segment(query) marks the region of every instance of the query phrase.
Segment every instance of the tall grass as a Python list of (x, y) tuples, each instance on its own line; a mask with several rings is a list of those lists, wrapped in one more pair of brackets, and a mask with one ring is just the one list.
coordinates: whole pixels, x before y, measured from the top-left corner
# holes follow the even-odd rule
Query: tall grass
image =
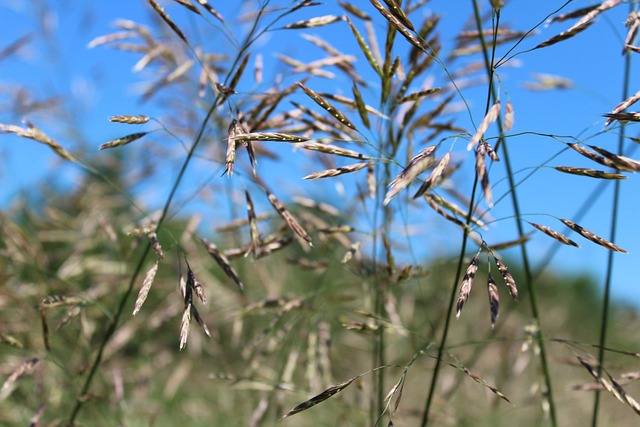
[[(136, 424), (325, 425), (340, 423), (350, 425), (577, 425), (634, 421), (640, 407), (634, 399), (631, 339), (609, 322), (638, 323), (634, 316), (622, 311), (609, 315), (614, 252), (627, 252), (616, 241), (620, 189), (640, 166), (624, 148), (630, 141), (624, 124), (638, 119), (625, 111), (639, 99), (629, 95), (632, 48), (626, 48), (623, 103), (609, 106), (611, 124), (602, 131), (566, 136), (515, 127), (508, 66), (579, 36), (621, 3), (610, 0), (570, 15), (570, 1), (551, 11), (540, 5), (539, 18), (531, 28), (513, 29), (504, 23), (514, 5), (497, 2), (465, 4), (471, 19), (452, 41), (444, 40), (436, 4), (395, 0), (318, 5), (314, 2), (243, 2), (235, 10), (205, 1), (148, 1), (149, 23), (120, 19), (114, 32), (86, 41), (92, 49), (114, 48), (135, 56), (134, 69), (145, 74), (141, 111), (114, 111), (111, 120), (125, 129), (119, 137), (94, 144), (100, 154), (78, 151), (34, 122), (0, 124), (2, 132), (41, 142), (82, 173), (80, 185), (65, 196), (52, 191), (35, 204), (17, 202), (2, 217), (4, 279), (2, 341), (9, 346), (2, 362), (5, 379), (0, 398), (11, 405), (0, 421), (35, 425)], [(611, 232), (607, 239), (591, 231), (596, 228), (549, 205), (528, 213), (522, 201), (542, 195), (528, 193), (526, 184), (553, 164), (558, 179), (615, 181)], [(610, 254), (600, 323), (591, 316), (599, 298), (581, 279), (564, 288), (545, 270), (560, 243), (578, 246), (576, 240)], [(523, 136), (554, 142), (554, 151), (539, 164), (518, 157)], [(530, 241), (538, 229), (550, 254), (536, 269)], [(540, 75), (530, 88), (545, 90), (572, 86), (566, 79)], [(592, 144), (593, 138), (619, 135), (617, 154)], [(514, 222), (511, 241), (497, 242), (495, 230)], [(423, 242), (432, 238), (446, 247), (441, 253), (428, 253)], [(4, 50), (8, 58), (31, 40), (21, 38)], [(632, 2), (626, 30), (631, 34), (639, 21)], [(606, 353), (618, 358), (630, 372), (604, 362)], [(592, 417), (587, 416), (587, 390), (596, 396)], [(154, 191), (150, 201), (134, 195), (147, 187)], [(588, 197), (579, 215), (599, 205)], [(477, 302), (486, 285), (490, 304)], [(543, 41), (533, 43), (535, 29), (544, 33)], [(560, 154), (571, 164), (555, 165)], [(577, 19), (563, 31), (557, 25)]]

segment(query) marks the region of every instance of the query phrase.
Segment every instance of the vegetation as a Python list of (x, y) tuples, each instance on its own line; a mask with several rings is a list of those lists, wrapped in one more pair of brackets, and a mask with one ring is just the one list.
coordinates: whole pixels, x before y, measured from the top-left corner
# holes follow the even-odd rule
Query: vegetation
[[(620, 182), (640, 169), (640, 163), (622, 154), (627, 144), (638, 142), (624, 131), (639, 114), (626, 111), (640, 96), (629, 96), (629, 67), (621, 85), (628, 95), (607, 114), (607, 129), (587, 135), (561, 136), (514, 129), (514, 110), (502, 72), (516, 56), (549, 48), (589, 29), (596, 17), (622, 4), (613, 0), (569, 13), (566, 4), (539, 23), (578, 20), (527, 51), (523, 46), (534, 29), (516, 30), (501, 23), (510, 5), (472, 2), (470, 22), (446, 51), (439, 36), (439, 15), (420, 13), (426, 1), (331, 4), (331, 14), (316, 14), (316, 2), (243, 2), (244, 16), (224, 15), (204, 0), (167, 2), (166, 9), (148, 0), (153, 26), (120, 19), (116, 32), (95, 38), (88, 46), (133, 52), (148, 84), (140, 97), (152, 114), (115, 111), (110, 121), (133, 130), (100, 145), (98, 154), (73, 148), (29, 119), (28, 115), (59, 117), (46, 101), (27, 111), (25, 124), (0, 123), (1, 132), (41, 142), (81, 173), (73, 189), (62, 189), (46, 182), (1, 212), (0, 365), (2, 376), (0, 423), (42, 425), (362, 425), (631, 425), (640, 411), (635, 368), (638, 317), (635, 311), (609, 302), (613, 255), (603, 297), (589, 277), (562, 277), (545, 269), (559, 246), (600, 245), (603, 254), (626, 253), (614, 240)], [(521, 184), (549, 163), (526, 165), (534, 171), (522, 180), (509, 152), (511, 143), (527, 133), (555, 142), (555, 154), (567, 153), (576, 163), (554, 167), (559, 179), (598, 180), (616, 186), (611, 237), (596, 235), (578, 218), (533, 217), (523, 210)], [(260, 54), (260, 44), (277, 36), (320, 53), (314, 61), (277, 54), (278, 66)], [(548, 238), (548, 257), (537, 267), (527, 248), (534, 232)], [(640, 19), (631, 2), (624, 59), (629, 64)], [(350, 40), (337, 47), (318, 34), (341, 25)], [(490, 231), (513, 220), (516, 233), (509, 242), (498, 241)], [(614, 132), (619, 139), (618, 149), (595, 146), (591, 139)], [(542, 90), (570, 85), (563, 79), (546, 76), (537, 83)], [(25, 35), (3, 50), (8, 59), (33, 39)], [(434, 238), (448, 247), (440, 253), (424, 251), (424, 240)], [(479, 114), (468, 101), (478, 92), (486, 108)], [(472, 130), (457, 124), (459, 116), (471, 117)], [(504, 184), (494, 191), (495, 176), (504, 176)], [(312, 28), (300, 41), (289, 36)], [(510, 204), (508, 215), (496, 207)]]

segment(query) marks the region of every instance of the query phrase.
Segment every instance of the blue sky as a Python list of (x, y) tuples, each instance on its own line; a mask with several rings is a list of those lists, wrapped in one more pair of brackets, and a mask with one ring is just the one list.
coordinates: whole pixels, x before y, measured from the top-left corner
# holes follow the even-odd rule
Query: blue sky
[[(88, 150), (92, 156), (102, 155), (96, 148), (105, 141), (136, 131), (107, 121), (110, 115), (121, 114), (167, 115), (152, 102), (140, 103), (139, 94), (145, 75), (131, 70), (139, 57), (104, 47), (89, 49), (86, 45), (95, 37), (114, 32), (113, 21), (122, 18), (148, 23), (151, 15), (146, 1), (118, 0), (103, 2), (0, 0), (0, 27), (3, 35), (0, 50), (24, 34), (33, 33), (33, 41), (18, 51), (14, 57), (0, 61), (0, 123), (20, 124), (22, 118), (34, 121), (70, 150)], [(623, 64), (621, 52), (628, 6), (624, 4), (600, 16), (597, 23), (575, 38), (551, 47), (523, 54), (499, 72), (502, 84), (501, 97), (510, 99), (516, 111), (516, 122), (509, 145), (518, 179), (535, 172), (518, 186), (524, 218), (569, 234), (567, 229), (549, 214), (564, 218), (573, 218), (586, 197), (595, 190), (601, 181), (561, 174), (549, 168), (535, 169), (542, 164), (601, 168), (570, 152), (562, 152), (563, 146), (553, 139), (535, 134), (593, 136), (604, 130), (604, 114), (621, 101)], [(78, 175), (77, 167), (63, 164), (48, 148), (33, 141), (0, 134), (0, 207), (7, 208), (21, 191), (34, 188), (44, 179), (68, 186)], [(635, 264), (640, 254), (635, 217), (640, 210), (638, 176), (632, 176), (622, 183), (619, 231), (615, 242), (631, 253), (615, 257), (614, 291), (617, 298), (640, 303), (636, 288)], [(303, 31), (276, 31), (265, 36), (258, 45), (265, 61), (265, 79), (271, 79), (287, 69), (273, 57), (277, 51), (307, 62), (322, 57), (300, 38), (303, 32), (320, 35), (347, 53), (359, 52), (345, 22), (328, 27)], [(562, 248), (552, 266), (575, 272), (589, 272), (602, 279), (608, 251), (573, 234), (583, 249)], [(413, 16), (435, 12), (441, 15), (440, 27), (445, 54), (452, 49), (455, 36), (471, 14), (470, 2), (433, 0)], [(299, 178), (314, 170), (293, 168), (285, 170), (265, 160), (260, 166), (275, 186), (324, 195), (340, 203), (340, 186), (303, 183)], [(565, 1), (537, 2), (514, 0), (502, 10), (502, 22), (518, 30), (531, 29)], [(609, 236), (613, 184), (608, 184), (579, 224), (604, 237)], [(62, 103), (56, 114), (44, 112), (15, 113), (17, 88), (26, 87), (35, 94), (34, 99), (58, 99)], [(515, 237), (509, 198), (503, 199), (491, 212), (498, 226), (485, 237), (497, 241)], [(523, 88), (523, 82), (533, 81), (533, 73), (554, 74), (573, 80), (574, 89), (535, 93)], [(522, 52), (568, 28), (573, 22), (539, 26), (538, 31), (516, 49)], [(139, 189), (139, 196), (152, 206), (163, 198), (174, 175), (160, 175), (154, 186)], [(486, 85), (462, 90), (477, 125), (484, 112)], [(195, 165), (186, 187), (197, 185), (208, 179), (219, 179), (219, 170), (204, 162)], [(164, 2), (167, 12), (190, 33), (195, 17), (173, 2)], [(427, 239), (430, 252), (450, 245), (452, 229), (442, 228), (439, 232), (417, 237)], [(199, 36), (211, 36), (212, 50), (233, 53), (233, 46), (211, 26)], [(506, 192), (503, 164), (495, 164), (491, 172), (495, 200)], [(326, 5), (306, 10), (282, 23), (336, 12), (335, 2), (327, 0)], [(617, 130), (613, 128), (587, 142), (614, 151), (617, 144)], [(538, 232), (529, 246), (535, 258), (543, 257), (552, 242)], [(225, 17), (238, 16), (241, 2), (211, 2)], [(471, 162), (467, 160), (459, 184), (466, 189), (473, 177)], [(144, 161), (144, 155), (131, 144), (125, 153), (133, 161)], [(630, 92), (640, 91), (640, 79), (634, 62)], [(331, 91), (332, 81), (312, 79), (313, 87)], [(459, 114), (455, 124), (472, 129), (467, 115)], [(381, 22), (367, 1), (353, 1)], [(463, 158), (466, 141), (451, 142), (456, 144), (455, 156)], [(414, 217), (407, 218), (408, 227), (421, 228), (424, 224)], [(585, 1), (573, 1), (565, 11), (593, 4)], [(446, 80), (442, 69), (432, 77), (440, 84)], [(637, 126), (629, 126), (627, 135), (638, 137)], [(513, 45), (498, 48), (499, 57)], [(171, 158), (169, 165), (179, 165), (180, 158)], [(628, 142), (624, 149), (635, 150), (634, 143)], [(487, 136), (495, 135), (496, 129), (491, 127)], [(435, 218), (426, 225), (440, 225)], [(460, 64), (472, 61), (461, 57)]]

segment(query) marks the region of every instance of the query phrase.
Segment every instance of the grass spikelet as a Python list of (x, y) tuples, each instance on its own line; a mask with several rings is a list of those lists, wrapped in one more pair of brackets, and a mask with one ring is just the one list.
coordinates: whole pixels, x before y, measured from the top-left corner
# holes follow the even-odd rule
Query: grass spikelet
[[(626, 99), (619, 104), (612, 110), (611, 114), (617, 114), (622, 112), (629, 107), (634, 104), (639, 100), (640, 100), (640, 91), (630, 97)], [(613, 119), (609, 118), (605, 124), (605, 126), (607, 126), (611, 123)]]
[(139, 139), (148, 134), (148, 132), (138, 132), (121, 137), (107, 142), (103, 144), (99, 147), (99, 150), (114, 148), (126, 145), (130, 143)]
[(590, 231), (571, 221), (566, 219), (560, 219), (561, 222), (571, 229), (587, 239), (593, 242), (610, 250), (625, 253), (629, 253), (626, 250), (614, 244), (603, 238), (598, 236)]
[(97, 37), (89, 42), (87, 46), (90, 49), (98, 46), (116, 41), (134, 38), (138, 36), (138, 32), (134, 31), (121, 31)]
[(496, 101), (491, 107), (487, 113), (478, 127), (475, 133), (472, 137), (467, 147), (468, 152), (481, 140), (491, 123), (496, 121), (500, 112), (500, 101)]
[(371, 199), (375, 199), (376, 193), (376, 182), (374, 165), (372, 161), (371, 160), (368, 164), (367, 173), (367, 184), (369, 196)]
[(583, 16), (587, 14), (593, 10), (599, 7), (599, 5), (593, 5), (595, 6), (590, 6), (582, 8), (556, 16), (547, 20), (547, 25), (555, 22), (562, 22), (571, 19), (577, 18)]
[(25, 121), (27, 128), (23, 128), (13, 125), (0, 124), (0, 132), (5, 133), (13, 133), (17, 135), (37, 141), (48, 146), (61, 158), (74, 162), (76, 161), (75, 157), (68, 152), (60, 145), (32, 123), (28, 121)]
[(283, 142), (296, 143), (308, 141), (310, 140), (310, 138), (286, 133), (255, 132), (254, 132), (253, 133), (235, 134), (229, 139), (237, 142), (240, 141), (250, 141), (254, 140), (259, 141), (266, 141)]
[(254, 260), (261, 245), (260, 240), (254, 205), (249, 192), (245, 190), (245, 195), (247, 208), (248, 220), (250, 232), (250, 244), (248, 249), (245, 253), (245, 257), (249, 255), (249, 253), (253, 254)]
[(82, 309), (82, 305), (77, 305), (70, 308), (69, 309), (56, 325), (55, 330), (60, 330), (60, 329), (68, 324), (74, 319), (79, 316), (80, 313)]
[(139, 292), (135, 303), (134, 308), (132, 315), (135, 316), (139, 312), (147, 298), (149, 292), (152, 285), (159, 266), (159, 261), (157, 260), (149, 269), (146, 274), (141, 288)]
[(458, 299), (457, 304), (456, 314), (456, 318), (459, 318), (463, 307), (467, 300), (469, 296), (473, 284), (473, 280), (477, 271), (479, 259), (477, 254), (472, 260), (466, 271), (466, 272), (462, 281)]
[(23, 343), (10, 334), (4, 333), (0, 333), (0, 342), (1, 342), (15, 348), (20, 349), (24, 348), (24, 347)]
[(504, 281), (508, 288), (511, 296), (514, 301), (518, 301), (519, 298), (516, 283), (512, 275), (508, 270), (505, 264), (500, 260), (494, 256), (494, 259), (499, 270), (502, 276)]
[(576, 356), (579, 361), (596, 380), (600, 385), (622, 403), (625, 403), (631, 407), (636, 413), (640, 414), (640, 405), (633, 397), (629, 396), (619, 383), (618, 383), (607, 373), (611, 381), (610, 383), (599, 374), (597, 369), (586, 360), (580, 356)]
[(225, 160), (226, 167), (223, 175), (226, 174), (230, 177), (233, 174), (236, 155), (236, 151), (237, 143), (235, 137), (238, 133), (239, 126), (237, 120), (233, 119), (228, 128), (227, 145)]
[(628, 178), (624, 175), (616, 173), (611, 173), (599, 170), (591, 169), (587, 168), (583, 168), (564, 166), (557, 166), (553, 168), (565, 173), (601, 179), (616, 180), (623, 180)]
[(328, 399), (334, 395), (340, 392), (353, 383), (357, 379), (361, 376), (357, 376), (336, 384), (326, 389), (319, 394), (303, 402), (296, 406), (287, 413), (281, 417), (284, 419), (298, 413), (306, 410)]
[(222, 15), (218, 12), (211, 6), (210, 5), (207, 0), (195, 0), (203, 7), (212, 15), (221, 22), (224, 23), (224, 20)]
[(148, 116), (140, 115), (116, 115), (118, 116), (113, 116), (108, 119), (113, 122), (128, 124), (143, 124), (149, 122), (150, 118)]
[(0, 390), (0, 401), (4, 400), (11, 394), (13, 386), (19, 378), (26, 374), (30, 374), (39, 362), (39, 358), (34, 357), (25, 361), (14, 371), (11, 374), (3, 384)]
[(164, 254), (161, 246), (157, 238), (156, 231), (152, 231), (148, 233), (148, 237), (154, 250), (160, 259), (164, 259)]
[[(465, 211), (452, 201), (448, 201), (437, 195), (433, 194), (426, 194), (425, 197), (429, 200), (431, 200), (441, 206), (457, 215), (464, 218), (468, 214)], [(485, 222), (480, 219), (476, 217), (472, 216), (470, 219), (471, 222), (480, 228), (487, 229)]]
[(548, 74), (544, 74), (534, 73), (535, 82), (526, 82), (521, 85), (526, 89), (534, 91), (546, 91), (558, 89), (571, 89), (574, 85), (572, 80), (559, 76)]
[(302, 179), (317, 179), (330, 177), (334, 177), (342, 174), (354, 172), (364, 168), (368, 166), (369, 162), (365, 162), (336, 168), (320, 171), (306, 176)]
[(341, 1), (339, 2), (338, 2), (340, 6), (348, 12), (357, 17), (361, 19), (366, 21), (370, 21), (371, 17), (365, 12), (350, 3)]
[[(628, 112), (626, 113), (607, 113), (602, 116), (607, 117), (611, 120), (607, 121), (609, 122), (613, 120), (616, 120), (622, 123), (633, 122), (640, 122), (640, 112)], [(638, 48), (638, 52), (640, 52), (640, 48)]]
[(201, 327), (204, 333), (209, 337), (211, 337), (211, 335), (210, 331), (199, 314), (199, 313), (196, 308), (192, 303), (191, 305), (191, 316), (195, 319), (197, 324)]
[(550, 46), (575, 36), (576, 35), (585, 30), (595, 22), (593, 21), (589, 21), (577, 26), (572, 26), (569, 30), (562, 32), (554, 37), (550, 38), (533, 48), (534, 49), (538, 49)]
[(189, 44), (188, 40), (179, 28), (171, 19), (167, 13), (153, 0), (147, 0), (152, 7), (165, 22), (180, 38), (182, 40), (187, 44)]
[(445, 169), (448, 165), (450, 160), (450, 152), (447, 152), (439, 162), (433, 170), (429, 177), (425, 181), (414, 195), (413, 198), (415, 199), (421, 196), (427, 192), (430, 188), (434, 186), (443, 173)]
[(271, 204), (276, 211), (285, 222), (290, 229), (297, 235), (309, 244), (309, 246), (313, 246), (311, 239), (309, 235), (295, 218), (288, 210), (284, 204), (279, 200), (269, 191), (265, 189), (268, 199)]
[(210, 242), (203, 238), (200, 238), (200, 240), (206, 248), (209, 253), (219, 265), (223, 269), (224, 273), (234, 281), (240, 289), (242, 291), (244, 291), (244, 285), (224, 254), (219, 251), (214, 243)]
[(505, 110), (503, 129), (505, 133), (510, 131), (513, 127), (514, 121), (514, 110), (511, 101), (508, 101), (506, 105)]
[(558, 232), (553, 230), (546, 226), (540, 224), (529, 222), (529, 224), (561, 243), (567, 245), (573, 246), (579, 248), (581, 247), (577, 243), (570, 239), (566, 236)]
[(579, 27), (594, 19), (598, 15), (605, 11), (614, 7), (620, 4), (622, 0), (605, 0), (592, 10), (589, 11), (568, 31), (570, 31), (574, 28)]
[(192, 12), (196, 14), (201, 15), (201, 12), (188, 0), (173, 0), (177, 3), (183, 6)]
[(185, 304), (181, 321), (180, 333), (179, 342), (179, 349), (181, 350), (185, 347), (187, 342), (190, 329), (191, 319), (191, 311), (192, 303), (190, 302)]
[(207, 298), (203, 288), (201, 284), (196, 277), (187, 260), (185, 256), (185, 261), (187, 265), (188, 272), (187, 273), (187, 278), (186, 287), (191, 290), (195, 292), (197, 297), (203, 304), (207, 304)]
[(38, 311), (40, 319), (41, 328), (42, 328), (43, 343), (46, 350), (49, 351), (51, 350), (49, 339), (49, 328), (45, 310), (40, 304)]
[(312, 199), (298, 196), (293, 198), (294, 201), (297, 205), (322, 212), (332, 216), (340, 216), (340, 210), (334, 206), (326, 203), (316, 201)]
[(319, 143), (309, 142), (304, 142), (299, 145), (300, 147), (305, 149), (317, 151), (329, 154), (337, 155), (361, 160), (370, 160), (370, 158), (362, 154), (352, 150), (345, 149), (338, 147), (332, 145)]
[(357, 242), (353, 244), (350, 247), (343, 257), (341, 261), (342, 264), (345, 264), (351, 260), (356, 256), (359, 254), (361, 246), (361, 242)]
[(435, 210), (439, 214), (449, 221), (459, 226), (463, 229), (467, 229), (470, 233), (471, 230), (467, 224), (442, 209), (439, 205), (435, 203), (433, 199), (427, 196), (431, 195), (425, 194), (425, 199), (431, 208)]
[(372, 4), (380, 13), (384, 18), (388, 20), (391, 25), (408, 41), (414, 46), (420, 50), (424, 52), (425, 48), (420, 41), (415, 35), (411, 33), (410, 29), (405, 26), (399, 18), (388, 10), (377, 0), (369, 0)]
[(326, 15), (324, 16), (311, 18), (311, 19), (299, 21), (288, 25), (284, 26), (284, 29), (294, 29), (311, 28), (323, 26), (342, 21), (346, 18), (344, 16)]
[(487, 151), (487, 144), (484, 142), (480, 142), (477, 148), (476, 153), (476, 172), (480, 181), (486, 203), (491, 207), (493, 206), (492, 199), (492, 194), (490, 185), (488, 177), (488, 173), (485, 159)]
[(433, 145), (427, 147), (411, 159), (408, 164), (399, 175), (396, 176), (391, 182), (383, 203), (386, 206), (391, 200), (396, 195), (405, 188), (418, 176), (436, 162), (433, 155), (436, 149), (437, 145)]
[(359, 46), (365, 57), (373, 69), (378, 75), (382, 77), (382, 70), (371, 49), (364, 39), (361, 34), (349, 18), (347, 16), (347, 21), (356, 40)]
[(437, 87), (436, 87), (409, 94), (409, 95), (399, 98), (397, 101), (399, 104), (407, 102), (414, 101), (426, 96), (437, 93), (442, 89)]
[(355, 81), (354, 80), (352, 87), (352, 92), (354, 96), (354, 100), (359, 114), (364, 125), (368, 130), (370, 127), (370, 123), (367, 110), (366, 105), (363, 100), (360, 92)]
[(625, 40), (624, 47), (622, 53), (623, 55), (627, 54), (630, 48), (637, 34), (640, 27), (640, 15), (637, 11), (633, 10), (629, 14), (625, 23), (625, 26), (629, 28)]
[(589, 145), (589, 147), (609, 160), (614, 164), (616, 169), (620, 170), (637, 172), (640, 171), (640, 162), (627, 157), (615, 154), (597, 146)]
[(43, 297), (38, 307), (44, 309), (48, 309), (62, 307), (66, 307), (83, 304), (85, 301), (81, 297), (75, 296), (53, 295)]
[(495, 328), (495, 324), (499, 314), (499, 296), (498, 289), (494, 280), (490, 273), (488, 276), (488, 292), (490, 308), (491, 320), (491, 328), (493, 329)]
[(416, 31), (413, 25), (396, 0), (384, 0), (388, 7), (390, 12), (397, 18), (399, 19), (402, 24), (412, 31)]
[(346, 117), (331, 104), (326, 100), (318, 94), (306, 86), (301, 82), (295, 82), (305, 93), (309, 97), (317, 104), (324, 109), (333, 117), (341, 123), (350, 128), (356, 131), (356, 127)]
[(576, 151), (580, 154), (602, 165), (607, 166), (613, 168), (617, 168), (613, 161), (597, 154), (577, 144), (571, 143), (566, 144), (571, 148)]
[(257, 84), (258, 84), (262, 83), (263, 79), (263, 57), (261, 54), (257, 54), (255, 59), (254, 62), (254, 79), (256, 83)]
[(457, 365), (447, 362), (451, 366), (463, 372), (472, 379), (479, 384), (489, 389), (497, 396), (508, 403), (513, 405), (511, 401), (503, 393), (499, 391), (496, 387), (489, 384), (483, 378), (478, 375), (473, 373), (466, 367), (461, 365)]

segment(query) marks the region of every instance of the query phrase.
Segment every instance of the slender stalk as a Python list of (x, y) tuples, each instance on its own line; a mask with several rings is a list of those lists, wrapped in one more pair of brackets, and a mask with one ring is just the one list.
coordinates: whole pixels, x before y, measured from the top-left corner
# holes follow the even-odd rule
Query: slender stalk
[[(540, 318), (535, 287), (533, 285), (533, 279), (526, 244), (520, 245), (524, 273), (525, 271), (525, 282), (529, 295), (530, 307), (533, 319), (537, 328), (538, 332), (534, 338), (540, 350), (540, 361), (546, 389), (546, 399), (548, 403), (550, 421), (552, 426), (557, 426), (556, 408), (554, 399), (550, 373), (543, 334), (540, 323)], [(497, 123), (501, 137), (504, 161), (507, 172), (507, 176), (516, 222), (519, 237), (523, 238), (525, 234), (521, 218), (520, 206), (507, 144), (503, 136), (504, 134), (502, 120), (498, 118)], [(476, 24), (482, 46), (486, 70), (488, 74), (490, 83), (493, 81), (495, 68), (488, 55), (488, 49), (482, 31), (482, 23), (479, 8), (476, 0), (472, 0)], [(495, 87), (491, 86), (491, 90), (493, 99), (497, 99), (497, 95)], [(498, 22), (500, 17), (500, 10), (495, 11)], [(494, 45), (493, 53), (495, 53), (495, 42)]]
[[(604, 361), (607, 334), (609, 318), (610, 294), (612, 283), (614, 260), (614, 252), (609, 250), (607, 261), (607, 266), (603, 299), (602, 304), (601, 326), (599, 338), (598, 363), (598, 373), (601, 374)], [(611, 241), (615, 241), (618, 223), (618, 219), (620, 198), (620, 182), (616, 180), (614, 184), (614, 191), (612, 203), (611, 224), (609, 239)], [(629, 52), (625, 55), (622, 100), (629, 98), (631, 67), (631, 56)], [(597, 389), (595, 393), (591, 426), (596, 427), (598, 423), (598, 419), (600, 403), (600, 393)], [(622, 155), (625, 137), (626, 126), (622, 122), (618, 140), (618, 153)], [(629, 3), (630, 11), (633, 11), (633, 4)]]
[[(434, 395), (442, 360), (444, 354), (445, 344), (447, 340), (451, 320), (455, 304), (458, 285), (462, 276), (464, 256), (466, 249), (468, 232), (465, 227), (462, 238), (462, 242), (457, 264), (456, 275), (451, 290), (448, 307), (446, 313), (444, 326), (436, 359), (436, 363), (430, 385), (429, 391), (422, 418), (421, 425), (423, 427), (428, 425), (430, 410)], [(469, 205), (469, 211), (467, 216), (466, 223), (469, 224), (472, 213), (474, 202), (473, 198), (476, 192), (478, 182), (477, 173), (473, 184), (472, 199)]]

